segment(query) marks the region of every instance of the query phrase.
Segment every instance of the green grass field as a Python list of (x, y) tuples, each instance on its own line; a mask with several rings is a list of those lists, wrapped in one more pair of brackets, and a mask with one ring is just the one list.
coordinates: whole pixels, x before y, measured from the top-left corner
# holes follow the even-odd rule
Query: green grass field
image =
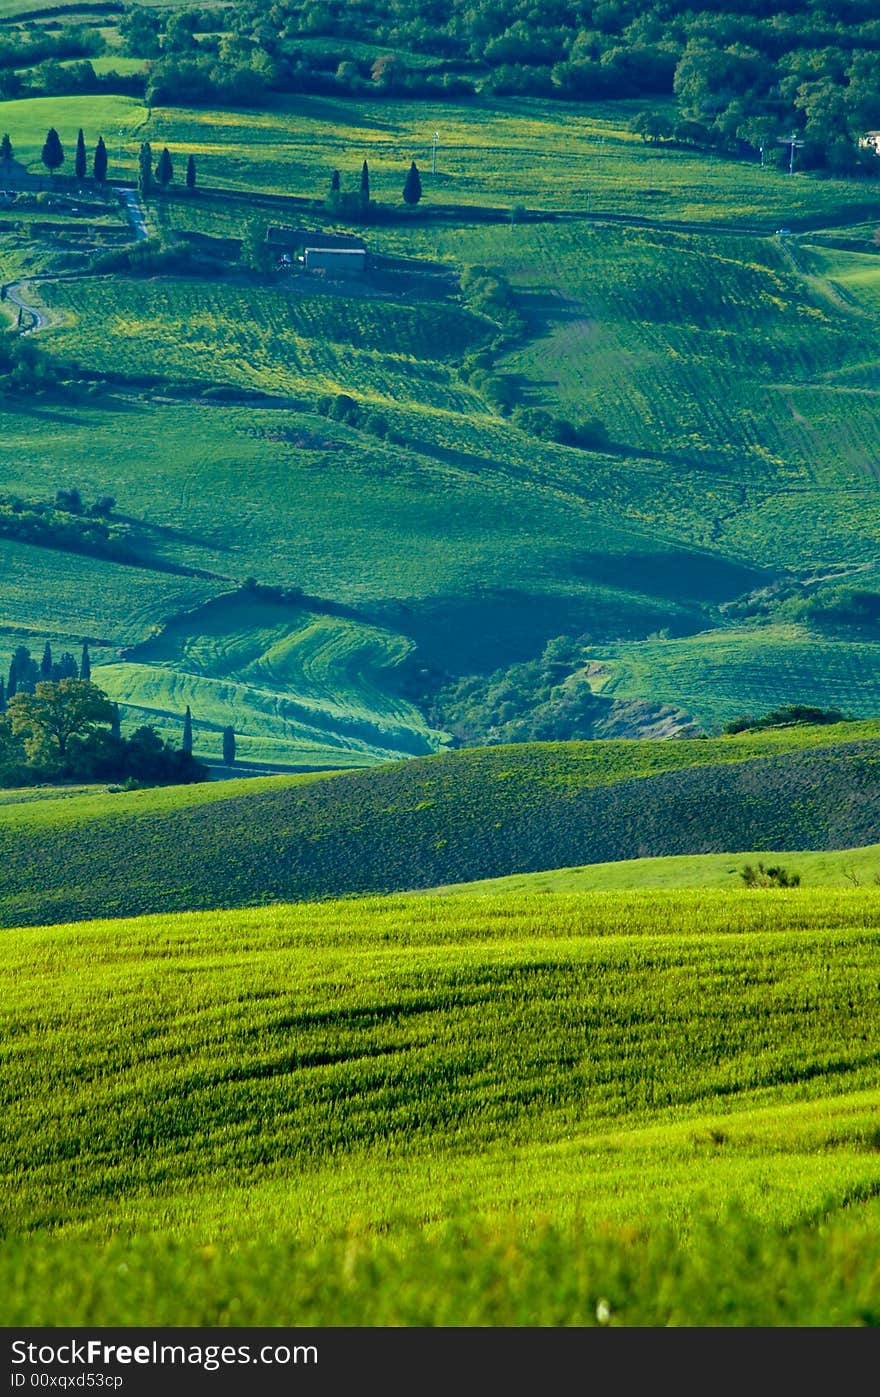
[[(373, 198), (399, 204), (405, 173), (412, 158), (419, 164), (426, 202), (625, 213), (704, 222), (745, 223), (772, 232), (783, 216), (791, 220), (864, 218), (872, 202), (869, 190), (859, 181), (818, 181), (698, 153), (652, 149), (625, 128), (642, 103), (583, 105), (510, 98), (464, 103), (351, 100), (304, 96), (278, 100), (271, 108), (260, 112), (153, 110), (146, 132), (152, 144), (182, 155), (193, 153), (208, 182), (323, 198), (334, 166), (343, 172), (343, 189), (355, 189), (363, 158), (369, 162)], [(430, 172), (433, 131), (439, 132), (435, 174)]]
[[(369, 161), (373, 198), (398, 205), (407, 168), (413, 158), (420, 166), (426, 203), (561, 209), (582, 214), (619, 213), (695, 222), (745, 225), (771, 234), (784, 218), (789, 224), (854, 223), (871, 216), (874, 200), (866, 182), (795, 175), (703, 153), (650, 147), (626, 128), (643, 103), (572, 104), (511, 98), (455, 103), (359, 100), (313, 96), (281, 97), (259, 111), (154, 109), (149, 113), (131, 97), (28, 98), (4, 104), (5, 122), (22, 157), (35, 162), (50, 124), (72, 143), (81, 124), (89, 142), (103, 133), (111, 151), (111, 173), (133, 174), (141, 138), (181, 159), (194, 153), (204, 183), (323, 199), (334, 166), (343, 172), (343, 189), (356, 187), (363, 158)], [(436, 172), (430, 170), (434, 130), (439, 132)], [(120, 164), (117, 134), (121, 125), (126, 131)], [(110, 67), (125, 61), (109, 55)]]
[(87, 796), (0, 806), (0, 925), (64, 922), (102, 916), (233, 907), (420, 888), (634, 858), (746, 851), (848, 850), (880, 840), (876, 811), (880, 762), (876, 722), (712, 740), (641, 740), (499, 746), (397, 761), (317, 779), (289, 777), (254, 783), (231, 781), (144, 792), (98, 790)]
[(819, 639), (803, 627), (790, 625), (748, 629), (722, 629), (683, 639), (650, 641), (595, 650), (593, 663), (599, 669), (590, 680), (595, 690), (613, 697), (641, 696), (650, 688), (658, 701), (680, 704), (710, 729), (744, 712), (759, 716), (791, 701), (835, 707), (853, 717), (870, 717), (880, 711), (880, 689), (878, 685), (880, 646), (870, 640)]
[[(450, 289), (314, 288), (245, 276), (38, 278), (32, 293), (53, 315), (38, 341), (67, 377), (110, 372), (114, 382), (0, 406), (0, 490), (36, 503), (76, 484), (87, 503), (108, 492), (142, 541), (139, 567), (1, 541), (0, 667), (17, 644), (73, 651), (88, 637), (96, 679), (120, 704), (126, 729), (147, 720), (174, 740), (190, 704), (197, 755), (218, 761), (223, 726), (236, 730), (240, 779), (143, 791), (66, 787), (0, 792), (0, 1321), (3, 1325), (878, 1325), (880, 728), (876, 638), (819, 634), (772, 611), (753, 625), (725, 605), (774, 584), (878, 586), (877, 418), (880, 257), (871, 251), (876, 187), (647, 146), (625, 128), (637, 104), (575, 105), (509, 100), (443, 104), (290, 98), (259, 111), (168, 110), (107, 96), (5, 102), (3, 126), (33, 169), (50, 125), (71, 153), (76, 129), (107, 139), (111, 174), (132, 173), (144, 138), (235, 197), (150, 204), (149, 226), (238, 235), (253, 212), (248, 190), (321, 198), (335, 166), (348, 190), (368, 158), (374, 198), (396, 204), (410, 159), (421, 164), (425, 216), (366, 230), (377, 249), (461, 267), (484, 263), (509, 280), (528, 334), (495, 365), (527, 405), (607, 422), (612, 447), (598, 453), (535, 440), (492, 409), (457, 369), (495, 331)], [(606, 697), (673, 704), (713, 732), (731, 716), (794, 702), (835, 705), (858, 721), (691, 740), (544, 743), (449, 752), (412, 697), (434, 682), (531, 660), (557, 635), (580, 637), (592, 685)], [(51, 242), (12, 206), (0, 219), (0, 276), (58, 272), (75, 219)], [(319, 396), (343, 391), (388, 420), (386, 439), (316, 413)], [(740, 869), (760, 860), (799, 874), (800, 888), (745, 889)], [(477, 205), (556, 210), (556, 221), (479, 223)], [(275, 394), (272, 406), (201, 396), (219, 387)], [(321, 210), (291, 203), (264, 221), (320, 223)], [(255, 762), (324, 770), (251, 778)]]
[(223, 589), (222, 583), (121, 565), (93, 558), (1, 539), (0, 544), (0, 577), (4, 578), (0, 610), (0, 646), (11, 651), (20, 640), (35, 650), (40, 640), (49, 639), (60, 648), (71, 648), (86, 638), (107, 649), (133, 643), (169, 617), (199, 605)]
[[(783, 867), (788, 874), (797, 874), (804, 887), (873, 887), (880, 878), (880, 844), (822, 852), (804, 850), (777, 852), (765, 850), (618, 860), (610, 863), (547, 870), (430, 889), (431, 896), (437, 892), (494, 895), (498, 893), (556, 893), (653, 889), (718, 888), (738, 890), (745, 886), (742, 874), (745, 866)], [(759, 888), (754, 895), (759, 898), (764, 890)]]
[(394, 695), (392, 674), (413, 648), (401, 637), (343, 616), (332, 616), (239, 593), (219, 599), (165, 627), (161, 634), (127, 652), (131, 658), (97, 668), (93, 678), (121, 707), (124, 722), (150, 721), (160, 730), (179, 730), (179, 716), (189, 704), (194, 717), (194, 752), (216, 758), (221, 749), (221, 729), (230, 724), (244, 739), (237, 742), (237, 759), (352, 767), (409, 754), (423, 754), (443, 746), (443, 736), (431, 730), (414, 705)]
[(78, 128), (82, 127), (89, 149), (93, 147), (99, 135), (104, 136), (113, 168), (108, 173), (118, 174), (121, 168), (112, 156), (121, 140), (125, 150), (136, 158), (143, 126), (149, 115), (142, 103), (130, 97), (111, 94), (83, 95), (18, 99), (4, 102), (3, 120), (16, 152), (16, 158), (39, 173), (46, 173), (39, 162), (47, 130), (52, 126), (58, 131), (67, 161), (61, 172), (70, 174)]
[[(370, 156), (374, 196), (387, 199), (395, 162), (416, 156), (414, 120), (442, 133), (439, 172), (425, 199), (509, 206), (522, 198), (584, 213), (582, 175), (590, 168), (590, 217), (539, 224), (401, 224), (367, 230), (382, 250), (436, 258), (453, 269), (484, 262), (508, 277), (529, 328), (526, 341), (498, 364), (527, 402), (576, 419), (598, 413), (611, 431), (613, 450), (597, 454), (537, 441), (501, 418), (456, 371), (463, 355), (491, 335), (491, 325), (455, 301), (335, 290), (306, 295), (299, 278), (272, 286), (249, 279), (119, 278), (41, 281), (34, 290), (54, 319), (40, 341), (60, 363), (139, 376), (144, 381), (47, 410), (1, 408), (0, 484), (33, 498), (69, 484), (116, 495), (120, 512), (149, 521), (156, 557), (219, 574), (218, 592), (253, 577), (359, 611), (332, 644), (353, 658), (314, 685), (301, 669), (256, 685), (224, 656), (254, 645), (250, 618), (216, 637), (212, 665), (190, 666), (191, 647), (148, 662), (109, 649), (102, 675), (130, 714), (175, 732), (182, 697), (200, 714), (197, 731), (213, 753), (218, 727), (231, 720), (250, 759), (304, 765), (361, 764), (444, 742), (400, 696), (398, 660), (456, 677), (534, 658), (552, 635), (590, 636), (607, 695), (669, 702), (712, 730), (744, 709), (805, 700), (866, 715), (880, 711), (871, 647), (783, 629), (731, 629), (719, 606), (779, 577), (801, 579), (832, 569), (836, 580), (871, 586), (880, 534), (876, 496), (878, 258), (869, 251), (868, 184), (787, 176), (752, 165), (648, 147), (627, 130), (628, 104), (591, 107), (508, 101), (445, 105), (292, 99), (257, 112), (147, 111), (131, 99), (100, 97), (7, 102), (6, 117), (19, 155), (35, 162), (45, 129), (118, 132), (130, 166), (142, 138), (197, 157), (201, 181), (299, 194), (321, 191), (330, 167)], [(169, 202), (164, 222), (238, 234), (250, 209), (244, 195), (226, 207), (195, 199)], [(394, 441), (314, 416), (320, 395), (347, 392), (387, 419)], [(217, 385), (264, 390), (290, 400), (289, 408), (212, 405), (192, 394)], [(78, 627), (97, 638), (114, 636), (113, 591), (93, 588)], [(22, 271), (21, 236), (0, 236), (4, 274)], [(60, 628), (50, 591), (30, 630), (50, 637)], [(308, 667), (310, 647), (295, 616), (282, 643)], [(602, 222), (601, 213), (657, 217), (657, 228)], [(266, 218), (299, 223), (314, 213), (295, 206)], [(351, 743), (338, 725), (365, 721), (374, 728)], [(776, 223), (815, 230), (775, 239)], [(410, 734), (388, 742), (388, 721)], [(149, 640), (147, 615), (131, 643)]]
[[(757, 896), (726, 891), (393, 899), (4, 932), (1, 1003), (6, 1046), (0, 1150), (5, 1236), (0, 1246), (0, 1314), (5, 1325), (41, 1324), (390, 1324), (592, 1324), (603, 1299), (615, 1324), (875, 1323), (878, 1071), (877, 959), (880, 897), (874, 889), (800, 890)], [(697, 1285), (709, 1265), (719, 1285)]]

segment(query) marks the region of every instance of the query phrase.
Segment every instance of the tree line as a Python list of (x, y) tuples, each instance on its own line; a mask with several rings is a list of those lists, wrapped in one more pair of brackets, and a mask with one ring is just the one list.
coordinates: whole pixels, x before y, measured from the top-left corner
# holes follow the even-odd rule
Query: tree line
[[(151, 192), (156, 186), (165, 190), (174, 179), (174, 167), (169, 150), (165, 146), (154, 166), (151, 144), (145, 141), (140, 146), (138, 183), (141, 193)], [(41, 151), (41, 162), (51, 176), (56, 174), (66, 162), (67, 152), (55, 127), (48, 129)], [(90, 178), (99, 186), (105, 186), (108, 176), (108, 151), (103, 135), (99, 135), (92, 156)], [(89, 161), (83, 128), (79, 128), (74, 146), (73, 169), (74, 178), (82, 184), (89, 176)], [(196, 188), (196, 165), (194, 156), (190, 154), (185, 167), (185, 184), (188, 191)], [(14, 149), (9, 133), (5, 133), (0, 140), (0, 159), (10, 160), (15, 158)]]
[[(578, 100), (676, 98), (679, 121), (690, 123), (689, 138), (736, 152), (768, 155), (792, 131), (805, 141), (798, 158), (802, 165), (845, 171), (880, 169), (872, 152), (858, 147), (863, 132), (880, 127), (880, 27), (872, 0), (786, 0), (771, 12), (758, 0), (722, 0), (717, 9), (696, 8), (687, 0), (580, 0), (561, 8), (555, 0), (473, 0), (466, 8), (442, 0), (430, 5), (400, 0), (391, 8), (366, 0), (355, 8), (338, 0), (279, 0), (267, 15), (264, 0), (247, 0), (223, 17), (212, 9), (165, 11), (135, 6), (123, 18), (119, 29), (128, 52), (147, 59), (146, 96), (152, 102), (262, 102), (267, 91), (347, 92), (369, 96), (445, 96), (518, 93)], [(368, 59), (350, 43), (369, 42), (374, 52)], [(390, 49), (375, 56), (376, 44)]]
[[(193, 718), (188, 704), (183, 718), (180, 745), (163, 740), (150, 725), (142, 725), (124, 737), (121, 731), (120, 708), (92, 679), (88, 642), (83, 642), (80, 659), (66, 651), (56, 659), (48, 640), (38, 661), (24, 644), (15, 647), (5, 680), (0, 675), (0, 786), (8, 787), (63, 780), (95, 781), (110, 780), (134, 785), (179, 784), (208, 780), (208, 767), (193, 756)], [(236, 763), (235, 729), (228, 725), (222, 732), (222, 760), (226, 766)]]
[[(719, 9), (698, 9), (688, 0), (578, 0), (563, 8), (554, 0), (475, 0), (466, 7), (439, 0), (428, 6), (400, 0), (392, 8), (367, 0), (354, 7), (339, 0), (278, 0), (267, 12), (264, 0), (249, 0), (235, 8), (171, 10), (135, 5), (125, 11), (118, 26), (125, 51), (146, 61), (143, 73), (97, 75), (89, 59), (106, 45), (97, 28), (67, 27), (62, 35), (9, 29), (0, 47), (0, 97), (108, 90), (141, 94), (149, 104), (260, 105), (271, 91), (436, 98), (518, 94), (574, 100), (676, 99), (678, 115), (656, 114), (689, 134), (677, 138), (767, 160), (784, 158), (783, 138), (798, 134), (798, 164), (839, 173), (880, 171), (876, 154), (858, 144), (866, 131), (880, 128), (880, 27), (872, 0), (786, 0), (770, 13), (760, 0), (720, 0)], [(16, 70), (29, 59), (36, 62), (26, 79)], [(369, 43), (374, 54), (365, 58), (360, 43)]]

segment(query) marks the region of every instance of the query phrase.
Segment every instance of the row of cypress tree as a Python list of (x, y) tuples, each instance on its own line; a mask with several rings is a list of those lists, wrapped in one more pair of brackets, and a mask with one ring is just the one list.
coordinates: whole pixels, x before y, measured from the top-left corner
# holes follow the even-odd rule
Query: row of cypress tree
[[(418, 203), (422, 195), (422, 187), (420, 173), (415, 161), (412, 160), (403, 188), (403, 199), (408, 205), (413, 206)], [(361, 205), (365, 207), (370, 204), (370, 179), (368, 163), (365, 158), (361, 171), (358, 197)], [(331, 201), (341, 198), (341, 175), (339, 169), (334, 169), (331, 176), (330, 191)]]
[[(13, 653), (6, 681), (0, 676), (0, 713), (6, 712), (8, 701), (18, 693), (34, 693), (37, 683), (59, 681), (70, 678), (91, 681), (91, 662), (87, 642), (83, 642), (79, 665), (70, 652), (64, 652), (57, 662), (53, 657), (51, 644), (47, 641), (39, 664), (33, 657), (27, 646), (19, 645)], [(223, 762), (227, 765), (234, 765), (236, 753), (236, 741), (233, 726), (225, 726), (222, 736)], [(191, 708), (187, 705), (184, 717), (181, 750), (190, 756), (193, 751), (193, 732)], [(111, 729), (112, 736), (119, 737), (119, 707), (114, 704), (115, 716)]]
[(71, 652), (64, 652), (57, 661), (53, 657), (50, 643), (47, 641), (39, 664), (32, 656), (28, 646), (22, 645), (16, 647), (11, 660), (6, 681), (0, 676), (0, 712), (5, 712), (7, 703), (16, 693), (33, 693), (38, 682), (55, 682), (67, 678), (91, 679), (91, 664), (87, 642), (83, 642), (79, 665)]
[[(153, 170), (152, 151), (149, 141), (141, 144), (139, 159), (139, 187), (142, 193), (149, 192), (155, 182), (164, 190), (174, 179), (174, 168), (168, 147), (164, 147)], [(54, 173), (64, 164), (65, 152), (56, 128), (50, 128), (42, 148), (41, 161), (50, 173)], [(107, 182), (108, 156), (103, 136), (99, 136), (93, 154), (92, 177), (99, 186)], [(74, 175), (77, 181), (85, 181), (88, 173), (88, 158), (83, 129), (79, 128), (77, 138), (74, 159)], [(196, 166), (194, 157), (190, 154), (186, 165), (185, 181), (187, 189), (192, 190), (196, 184)], [(14, 151), (10, 137), (7, 132), (0, 140), (0, 160), (14, 160)]]
[[(140, 146), (138, 165), (138, 189), (141, 194), (149, 194), (156, 184), (163, 190), (174, 180), (174, 167), (168, 147), (163, 147), (154, 168), (151, 142), (145, 141)], [(196, 165), (194, 157), (191, 153), (187, 161), (185, 176), (185, 185), (188, 191), (194, 190), (196, 185)]]
[[(223, 727), (222, 738), (223, 763), (230, 766), (234, 764), (236, 755), (236, 742), (234, 728), (230, 725)], [(188, 755), (192, 755), (193, 749), (193, 736), (192, 717), (190, 705), (187, 705), (184, 717), (181, 750)]]

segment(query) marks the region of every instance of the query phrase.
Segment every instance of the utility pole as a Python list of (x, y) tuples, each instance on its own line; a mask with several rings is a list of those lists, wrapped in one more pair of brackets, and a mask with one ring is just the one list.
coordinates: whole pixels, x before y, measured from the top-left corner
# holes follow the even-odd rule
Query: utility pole
[(118, 130), (118, 164), (121, 172), (123, 149), (123, 143), (125, 132), (125, 128), (121, 127)]
[(797, 137), (794, 131), (789, 138), (778, 138), (779, 142), (790, 147), (789, 174), (793, 174), (794, 170), (795, 156), (795, 151), (806, 143)]
[(437, 144), (439, 137), (439, 132), (435, 131), (433, 134), (432, 153), (432, 159), (431, 170), (432, 174), (436, 172), (436, 158)]

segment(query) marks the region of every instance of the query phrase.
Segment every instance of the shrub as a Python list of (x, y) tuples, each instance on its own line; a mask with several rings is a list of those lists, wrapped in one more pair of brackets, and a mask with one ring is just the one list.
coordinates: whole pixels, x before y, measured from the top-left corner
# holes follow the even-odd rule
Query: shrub
[(756, 867), (746, 863), (740, 871), (740, 875), (747, 887), (755, 888), (762, 887), (795, 887), (800, 885), (800, 875), (796, 873), (790, 873), (784, 868), (780, 866), (767, 866), (759, 861)]

